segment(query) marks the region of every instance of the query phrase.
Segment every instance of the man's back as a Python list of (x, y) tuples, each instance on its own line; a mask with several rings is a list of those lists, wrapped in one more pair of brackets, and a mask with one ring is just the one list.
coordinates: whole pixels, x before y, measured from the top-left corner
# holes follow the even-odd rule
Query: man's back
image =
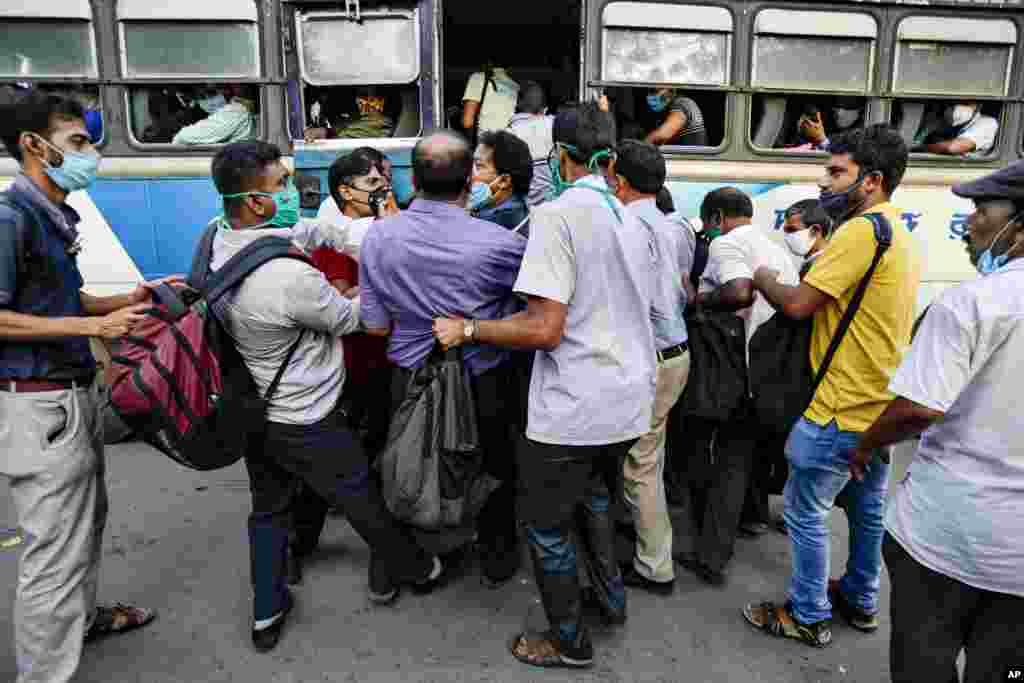
[[(512, 313), (517, 304), (511, 290), (527, 242), (521, 237), (498, 225), (470, 217), (463, 208), (448, 203), (416, 199), (408, 210), (397, 216), (379, 220), (367, 236), (360, 255), (360, 288), (363, 320), (367, 328), (385, 328), (393, 324), (389, 342), (389, 358), (401, 367), (414, 368), (423, 362), (434, 345), (433, 318), (455, 315), (471, 318), (494, 319)], [(506, 357), (505, 352), (475, 345), (466, 348), (463, 355), (476, 374), (495, 366)]]
[(594, 175), (577, 182), (598, 187), (598, 191), (577, 186), (566, 191), (561, 197), (539, 208), (531, 219), (531, 235), (515, 291), (564, 303), (568, 306), (564, 335), (554, 351), (537, 353), (530, 388), (527, 438), (544, 443), (571, 445), (610, 444), (637, 438), (649, 430), (655, 380), (655, 355), (650, 315), (653, 263), (648, 231), (617, 201), (602, 193), (605, 183)]
[[(887, 217), (892, 227), (893, 241), (873, 276), (862, 303), (815, 396), (805, 415), (815, 423), (824, 425), (836, 418), (843, 431), (865, 431), (880, 414), (892, 397), (887, 388), (891, 375), (899, 364), (909, 343), (920, 276), (920, 259), (912, 237), (903, 225), (899, 210), (889, 202), (870, 209)], [(810, 355), (813, 368), (817, 369), (861, 279), (869, 267), (877, 247), (873, 223), (859, 215), (841, 225), (804, 279), (806, 283), (830, 296), (831, 300), (815, 313)]]

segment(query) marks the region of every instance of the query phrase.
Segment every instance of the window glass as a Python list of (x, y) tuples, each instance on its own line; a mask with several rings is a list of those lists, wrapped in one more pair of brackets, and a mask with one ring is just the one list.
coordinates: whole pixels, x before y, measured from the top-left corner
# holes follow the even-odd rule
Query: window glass
[(321, 86), (306, 85), (303, 96), (305, 129), (304, 136), (307, 140), (337, 139), (411, 137), (417, 136), (421, 129), (418, 88), (415, 84), (407, 85)]
[(97, 78), (97, 70), (91, 23), (84, 21), (66, 21), (12, 20), (4, 19), (0, 24), (0, 77), (28, 76), (35, 77), (57, 76)]
[(414, 12), (375, 16), (364, 13), (359, 23), (336, 14), (311, 14), (299, 17), (300, 44), (299, 57), (305, 80), (314, 85), (349, 85), (363, 83), (391, 84), (412, 82), (419, 77), (419, 36)]
[(722, 85), (727, 82), (729, 70), (729, 35), (721, 33), (639, 30), (628, 28), (605, 28), (603, 36), (603, 50), (602, 79), (610, 81), (631, 82), (684, 83), (710, 85)]
[(207, 84), (179, 85), (139, 87), (128, 89), (129, 118), (132, 136), (139, 142), (151, 144), (160, 143), (188, 146), (225, 144), (258, 137), (259, 87), (234, 84)]
[(755, 147), (761, 149), (775, 149), (798, 153), (825, 152), (829, 143), (839, 133), (863, 127), (868, 119), (868, 98), (848, 96), (772, 94), (754, 96), (751, 117), (750, 140)]
[(1011, 46), (961, 43), (947, 43), (907, 40), (898, 42), (896, 67), (895, 90), (908, 93), (966, 93), (981, 95), (1002, 95), (1006, 94), (1007, 76), (1012, 52)]
[(224, 22), (214, 21), (192, 22), (148, 21), (122, 21), (125, 53), (124, 57), (125, 75), (129, 77), (175, 77), (208, 76), (218, 78), (241, 77), (257, 77), (260, 73), (257, 26), (251, 22)]
[(755, 42), (755, 51), (753, 63), (753, 83), (758, 87), (858, 91), (862, 92), (868, 89), (872, 55), (872, 40), (850, 38), (757, 35)]

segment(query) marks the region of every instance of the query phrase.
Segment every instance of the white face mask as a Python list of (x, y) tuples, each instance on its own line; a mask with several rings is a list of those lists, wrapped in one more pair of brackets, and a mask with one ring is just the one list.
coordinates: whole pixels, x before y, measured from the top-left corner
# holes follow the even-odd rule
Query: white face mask
[(860, 116), (860, 109), (835, 108), (833, 110), (833, 114), (837, 126), (843, 130), (847, 129), (854, 125)]
[(789, 250), (795, 255), (801, 258), (805, 258), (813, 246), (815, 239), (811, 233), (811, 229), (809, 228), (800, 231), (784, 234), (784, 239)]
[(947, 124), (953, 126), (961, 126), (969, 122), (975, 113), (975, 107), (971, 105), (958, 104), (947, 107), (944, 113)]

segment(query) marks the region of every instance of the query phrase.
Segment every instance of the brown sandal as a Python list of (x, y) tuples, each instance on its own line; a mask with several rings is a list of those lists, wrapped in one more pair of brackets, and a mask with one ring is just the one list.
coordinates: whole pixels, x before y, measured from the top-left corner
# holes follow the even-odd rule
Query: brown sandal
[(743, 614), (747, 622), (756, 628), (777, 637), (793, 639), (815, 647), (822, 648), (830, 644), (832, 637), (829, 620), (824, 620), (811, 624), (803, 624), (796, 620), (791, 613), (788, 605), (777, 605), (771, 602), (747, 604), (743, 609)]
[(124, 603), (116, 603), (112, 605), (97, 605), (93, 622), (85, 635), (86, 642), (110, 635), (124, 633), (144, 626), (152, 621), (156, 616), (155, 610), (128, 605)]
[(564, 668), (586, 668), (593, 665), (593, 655), (580, 657), (570, 656), (563, 652), (561, 645), (557, 637), (551, 631), (543, 633), (528, 631), (515, 636), (509, 644), (510, 651), (517, 660), (533, 666), (549, 668), (559, 667)]

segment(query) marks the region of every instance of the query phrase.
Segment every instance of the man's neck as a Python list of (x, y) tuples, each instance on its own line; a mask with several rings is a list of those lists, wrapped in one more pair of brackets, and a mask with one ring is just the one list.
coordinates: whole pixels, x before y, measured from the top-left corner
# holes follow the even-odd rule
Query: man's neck
[(29, 169), (24, 169), (24, 173), (51, 202), (58, 206), (64, 204), (68, 193), (56, 185), (46, 174), (44, 169), (39, 166), (35, 166)]
[(623, 204), (627, 205), (646, 200), (656, 201), (656, 194), (647, 194), (635, 192), (630, 192), (623, 198)]
[(867, 197), (864, 203), (851, 218), (854, 216), (861, 215), (869, 212), (878, 206), (886, 203), (890, 201), (890, 197), (878, 193)]
[(356, 209), (351, 206), (351, 202), (348, 202), (341, 211), (342, 215), (353, 220), (358, 220), (364, 218)]
[(733, 231), (739, 228), (751, 225), (752, 223), (751, 219), (747, 218), (736, 219), (738, 220), (734, 224), (727, 228), (723, 226), (722, 233), (723, 235), (728, 234)]

